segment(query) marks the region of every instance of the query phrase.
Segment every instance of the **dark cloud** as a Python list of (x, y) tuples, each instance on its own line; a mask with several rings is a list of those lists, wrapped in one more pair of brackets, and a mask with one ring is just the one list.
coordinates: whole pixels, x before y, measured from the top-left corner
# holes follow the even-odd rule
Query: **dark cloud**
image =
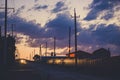
[[(71, 18), (70, 14), (58, 14), (56, 18), (50, 21), (46, 24), (47, 28), (46, 26), (47, 31), (45, 32), (49, 33), (46, 35), (50, 35), (48, 34), (52, 33), (52, 35), (56, 37), (57, 41), (57, 46), (60, 48), (67, 47), (68, 45), (68, 39), (69, 31), (69, 27), (71, 27), (71, 34), (72, 40), (74, 40), (73, 35), (74, 37), (74, 19)], [(77, 23), (78, 30), (80, 31), (81, 29), (80, 24)], [(73, 43), (72, 44), (73, 46)]]
[(69, 9), (65, 6), (64, 2), (60, 1), (61, 2), (57, 2), (54, 9), (52, 11), (53, 13), (57, 13), (61, 11), (65, 11), (63, 10)]
[(91, 46), (90, 50), (92, 50), (92, 51), (102, 47), (108, 49), (109, 47), (112, 53), (112, 55), (120, 55), (119, 46), (120, 48), (120, 36), (119, 38), (120, 34), (120, 27), (115, 25), (116, 24), (104, 25), (106, 24), (101, 24), (97, 26), (97, 29), (94, 24), (92, 28), (91, 27), (88, 29), (83, 29), (81, 30), (79, 35), (78, 36), (78, 44), (79, 46), (83, 46), (84, 47), (79, 47), (80, 51), (82, 48), (82, 50), (86, 50), (87, 47), (89, 50), (89, 46)]
[[(46, 26), (47, 31), (45, 32), (52, 32), (54, 36), (57, 36), (59, 40), (60, 39), (63, 39), (67, 37), (66, 33), (67, 34), (66, 30), (67, 31), (71, 25), (73, 28), (74, 24), (73, 18), (72, 20), (69, 15), (65, 14), (58, 14), (60, 15), (56, 15), (58, 16), (54, 19), (50, 21), (46, 24), (47, 28)], [(58, 35), (59, 35), (59, 36), (58, 37)]]
[[(15, 32), (25, 35), (29, 36), (30, 37), (26, 38), (26, 43), (28, 43), (28, 46), (35, 47), (39, 47), (39, 44), (43, 44), (44, 47), (46, 40), (48, 43), (48, 45), (50, 49), (53, 49), (53, 38), (55, 35), (56, 39), (56, 44), (57, 48), (64, 48), (68, 46), (68, 28), (71, 27), (72, 29), (71, 37), (72, 41), (71, 40), (72, 45), (70, 46), (74, 47), (74, 20), (68, 15), (70, 14), (58, 14), (55, 19), (51, 20), (47, 23), (46, 23), (45, 27), (42, 28), (41, 26), (35, 23), (35, 21), (29, 21), (29, 22), (22, 18), (16, 16), (15, 19), (10, 19), (12, 18), (8, 17), (8, 24), (12, 23), (12, 22), (16, 23), (15, 30)], [(79, 24), (78, 25), (78, 34), (79, 32), (78, 39), (78, 46), (80, 50), (85, 50), (90, 46), (92, 47), (89, 49), (95, 50), (99, 48), (95, 46), (98, 45), (99, 47), (110, 48), (113, 54), (114, 55), (120, 55), (119, 53), (120, 53), (119, 49), (120, 45), (120, 28), (114, 24), (107, 25), (103, 24), (97, 25), (91, 25), (90, 28), (86, 29), (81, 28)], [(23, 38), (21, 37), (17, 39), (19, 44), (20, 40)], [(80, 47), (81, 46), (83, 47)]]
[[(47, 43), (52, 44), (53, 44), (53, 38), (55, 35), (57, 42), (57, 47), (62, 48), (67, 46), (68, 38), (68, 31), (69, 27), (72, 27), (73, 28), (74, 23), (73, 19), (71, 19), (69, 15), (65, 14), (58, 14), (56, 18), (52, 20), (51, 20), (47, 23), (46, 24), (40, 35), (37, 36), (43, 35), (44, 36), (39, 38), (41, 39), (39, 40), (42, 44), (43, 43), (46, 41), (50, 41)], [(37, 43), (39, 41), (37, 40), (33, 43)], [(53, 47), (53, 45), (49, 45), (52, 47)]]
[(102, 17), (100, 18), (103, 19), (108, 20), (112, 18), (113, 16), (113, 11), (109, 12), (108, 12)]
[(23, 10), (25, 9), (25, 5), (22, 5), (20, 8), (19, 7), (15, 13), (15, 15), (19, 15), (22, 11)]
[[(26, 42), (30, 45), (28, 46), (37, 47), (39, 46), (38, 42), (40, 43), (44, 43), (45, 41), (49, 41), (50, 44), (53, 44), (53, 37), (55, 36), (57, 40), (57, 46), (62, 48), (66, 46), (67, 46), (68, 38), (68, 30), (70, 26), (73, 30), (74, 22), (74, 20), (70, 18), (72, 17), (69, 16), (69, 14), (58, 14), (55, 19), (51, 20), (47, 23), (46, 23), (45, 27), (42, 28), (41, 26), (35, 23), (35, 21), (29, 21), (29, 22), (22, 18), (18, 17), (19, 16), (14, 17), (14, 19), (9, 17), (8, 20), (8, 24), (14, 23), (16, 24), (15, 29), (15, 30), (17, 33), (21, 33), (21, 34), (29, 36), (30, 37), (26, 39), (28, 40)], [(65, 44), (62, 44), (63, 43)], [(52, 45), (51, 46), (52, 48)]]
[(100, 13), (101, 12), (105, 10), (107, 10), (106, 14), (107, 12), (108, 14), (107, 16), (107, 14), (103, 17), (101, 18), (107, 19), (105, 20), (112, 18), (114, 13), (114, 12), (113, 8), (118, 5), (119, 5), (120, 1), (120, 0), (93, 0), (93, 1), (89, 7), (91, 9), (87, 16), (83, 19), (88, 20), (92, 20), (97, 18), (97, 17)]
[(4, 12), (0, 12), (0, 20), (4, 18)]
[(49, 7), (46, 5), (35, 5), (32, 9), (36, 10), (47, 9)]
[(10, 17), (8, 17), (8, 24), (10, 24), (14, 23), (15, 25), (14, 29), (17, 33), (21, 33), (21, 34), (30, 36), (31, 38), (35, 39), (39, 37), (38, 35), (43, 32), (41, 27), (38, 23), (37, 25), (34, 20), (32, 21), (27, 21), (24, 19), (17, 16), (14, 16), (14, 19)]
[[(95, 31), (92, 30), (94, 30), (94, 26), (93, 28), (85, 29), (87, 30), (83, 29), (81, 31), (77, 31), (81, 33), (78, 36), (78, 46), (84, 46), (77, 49), (87, 50), (85, 48), (86, 46), (86, 48), (90, 46), (91, 46), (91, 49), (94, 50), (95, 50), (99, 48), (103, 47), (107, 49), (107, 48), (111, 48), (110, 49), (112, 53), (112, 55), (120, 55), (119, 53), (120, 53), (119, 49), (120, 45), (120, 40), (119, 35), (120, 37), (120, 31), (119, 27), (113, 24), (106, 26), (108, 25), (102, 24), (100, 26), (99, 24)], [(26, 32), (26, 35), (30, 36), (29, 37), (26, 42), (30, 45), (28, 46), (34, 47), (38, 47), (40, 43), (41, 44), (44, 46), (45, 46), (45, 43), (47, 40), (49, 48), (52, 49), (53, 49), (53, 36), (57, 37), (56, 38), (56, 44), (57, 48), (64, 48), (68, 46), (68, 27), (66, 22), (66, 27), (64, 22), (63, 28), (62, 26), (61, 28), (62, 25), (61, 23), (58, 22), (58, 24), (61, 24), (61, 25), (52, 24), (57, 22), (57, 20), (59, 21), (60, 20), (58, 16), (58, 19), (56, 19), (53, 20), (46, 24), (48, 26), (46, 27), (45, 28), (41, 30), (41, 28), (33, 27), (31, 28), (37, 28), (32, 30), (35, 30), (33, 31), (30, 29), (27, 28), (28, 30), (21, 32)], [(74, 47), (74, 34), (72, 31), (72, 42), (71, 46)], [(114, 45), (112, 46), (105, 46), (107, 45)], [(34, 33), (37, 31), (39, 33)], [(98, 45), (99, 47), (96, 46)], [(72, 21), (71, 23), (73, 23)]]
[(99, 41), (103, 44), (112, 44), (118, 46), (120, 46), (120, 38), (117, 36), (120, 36), (120, 27), (115, 25), (116, 24), (111, 24), (107, 26), (104, 24), (102, 24), (98, 26), (96, 30), (93, 34), (95, 35), (93, 36), (96, 36), (98, 41)]
[(48, 8), (48, 5), (42, 5), (36, 4), (30, 9), (27, 10), (29, 11), (34, 10), (38, 11), (43, 10)]
[(89, 45), (93, 44), (97, 44), (101, 45), (99, 44), (107, 45), (105, 44), (110, 44), (118, 46), (120, 46), (120, 40), (119, 42), (120, 38), (117, 36), (120, 36), (120, 30), (119, 26), (117, 26), (114, 24), (107, 25), (103, 24), (100, 24), (100, 26), (99, 24), (94, 32), (95, 27), (94, 24), (92, 28), (87, 29), (83, 29), (81, 30), (79, 35), (78, 38), (79, 44), (86, 44), (84, 45), (91, 44)]
[(38, 2), (40, 0), (34, 0), (34, 2)]

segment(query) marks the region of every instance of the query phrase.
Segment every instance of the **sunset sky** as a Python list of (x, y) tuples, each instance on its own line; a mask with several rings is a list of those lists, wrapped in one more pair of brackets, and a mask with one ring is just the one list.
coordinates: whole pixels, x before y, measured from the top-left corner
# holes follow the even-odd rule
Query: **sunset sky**
[[(14, 14), (12, 10), (8, 10), (8, 31), (10, 34), (10, 26), (11, 24), (15, 24), (14, 28), (14, 32), (16, 37), (16, 46), (20, 54), (21, 59), (22, 58), (28, 58), (30, 54), (33, 54), (34, 50), (37, 55), (39, 52), (39, 47), (41, 43), (42, 45), (42, 52), (44, 55), (45, 51), (45, 42), (49, 43), (48, 44), (48, 53), (54, 52), (53, 51), (53, 37), (55, 36), (57, 40), (56, 39), (56, 43), (57, 51), (56, 49), (57, 54), (62, 55), (68, 53), (68, 30), (70, 26), (71, 28), (71, 47), (72, 45), (71, 51), (74, 51), (74, 17), (73, 19), (74, 13), (74, 7), (76, 10), (77, 16), (81, 16), (77, 18), (77, 25), (78, 31), (77, 35), (78, 39), (78, 50), (81, 50), (92, 53), (93, 51), (102, 47), (107, 49), (109, 48), (113, 56), (120, 55), (120, 0), (9, 0), (8, 3), (8, 7), (12, 7), (15, 8)], [(4, 20), (4, 10), (0, 9), (0, 24), (3, 28), (4, 24), (3, 22)], [(4, 1), (6, 0), (0, 0), (0, 7), (4, 7)]]

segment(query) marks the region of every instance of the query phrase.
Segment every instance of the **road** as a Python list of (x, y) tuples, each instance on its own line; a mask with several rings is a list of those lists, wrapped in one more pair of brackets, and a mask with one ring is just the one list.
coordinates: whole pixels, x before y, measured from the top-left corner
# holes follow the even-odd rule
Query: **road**
[(2, 73), (0, 73), (0, 80), (42, 80), (39, 78), (41, 78), (39, 74), (37, 73), (35, 69), (33, 69), (30, 65), (26, 64), (15, 64), (15, 65), (10, 67), (6, 70), (2, 71)]
[[(96, 76), (88, 75), (84, 75), (77, 72), (71, 71), (69, 71), (63, 68), (53, 66), (49, 65), (43, 64), (32, 62), (28, 62), (25, 64), (16, 64), (16, 65), (9, 68), (9, 69), (2, 73), (1, 77), (0, 75), (0, 80), (114, 80), (112, 79), (104, 78)], [(118, 79), (113, 79), (116, 80)]]

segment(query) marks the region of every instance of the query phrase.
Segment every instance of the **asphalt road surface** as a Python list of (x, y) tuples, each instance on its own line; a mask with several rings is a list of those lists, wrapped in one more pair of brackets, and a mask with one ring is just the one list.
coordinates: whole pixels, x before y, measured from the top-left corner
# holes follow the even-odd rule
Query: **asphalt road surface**
[(0, 74), (0, 80), (116, 80), (118, 79), (113, 79), (93, 76), (89, 75), (84, 75), (73, 71), (73, 72), (67, 70), (62, 68), (49, 65), (41, 64), (33, 62), (28, 62), (24, 64), (16, 64), (13, 66), (9, 67), (9, 69), (5, 71)]

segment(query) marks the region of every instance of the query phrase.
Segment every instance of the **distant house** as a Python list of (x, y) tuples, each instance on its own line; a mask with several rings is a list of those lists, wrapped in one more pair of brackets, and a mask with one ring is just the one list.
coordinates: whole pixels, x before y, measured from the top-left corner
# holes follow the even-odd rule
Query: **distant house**
[(89, 53), (84, 51), (78, 50), (80, 51), (69, 53), (71, 54), (67, 54), (67, 56), (71, 57), (69, 58), (74, 58), (76, 54), (77, 58), (81, 59), (86, 58), (91, 58), (92, 55)]
[(93, 58), (109, 58), (110, 56), (110, 52), (108, 48), (108, 50), (103, 48), (101, 48), (99, 49), (95, 51), (94, 51), (92, 55), (93, 55)]

